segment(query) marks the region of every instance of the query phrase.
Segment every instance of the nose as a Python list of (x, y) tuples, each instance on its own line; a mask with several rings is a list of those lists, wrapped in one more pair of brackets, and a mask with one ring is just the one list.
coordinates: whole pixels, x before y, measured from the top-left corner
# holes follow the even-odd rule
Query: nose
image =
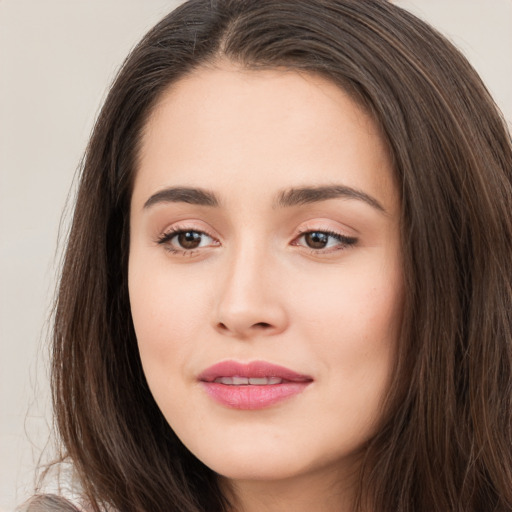
[(246, 248), (237, 253), (226, 265), (225, 278), (221, 286), (216, 307), (215, 328), (222, 334), (245, 340), (261, 336), (269, 336), (278, 334), (284, 331), (288, 324), (288, 318), (284, 304), (282, 284), (278, 282), (277, 276), (278, 272), (267, 252)]

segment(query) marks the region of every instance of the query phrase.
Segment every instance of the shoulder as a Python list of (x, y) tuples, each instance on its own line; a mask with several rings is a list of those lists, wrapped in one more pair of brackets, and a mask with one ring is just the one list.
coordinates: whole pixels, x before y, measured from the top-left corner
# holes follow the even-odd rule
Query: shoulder
[(71, 502), (64, 498), (53, 494), (36, 495), (17, 509), (16, 512), (89, 512), (83, 508), (77, 506)]

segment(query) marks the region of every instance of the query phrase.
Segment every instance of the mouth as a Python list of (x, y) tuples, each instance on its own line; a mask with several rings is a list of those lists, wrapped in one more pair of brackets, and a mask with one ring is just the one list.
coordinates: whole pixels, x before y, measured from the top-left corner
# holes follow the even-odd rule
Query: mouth
[(201, 373), (198, 378), (210, 398), (222, 405), (229, 408), (250, 410), (266, 408), (290, 398), (302, 392), (314, 381), (310, 376), (298, 373), (290, 369), (262, 361), (256, 361), (245, 364), (233, 361), (225, 361), (210, 367)]
[(245, 377), (236, 376), (232, 377), (219, 377), (215, 378), (214, 382), (226, 385), (236, 386), (241, 385), (256, 385), (260, 386), (280, 384), (284, 382), (283, 379), (276, 377)]

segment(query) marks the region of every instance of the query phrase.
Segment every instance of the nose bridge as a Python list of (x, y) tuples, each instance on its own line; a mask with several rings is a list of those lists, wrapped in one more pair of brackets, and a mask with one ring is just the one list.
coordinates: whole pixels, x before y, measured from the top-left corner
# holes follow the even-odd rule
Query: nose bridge
[(250, 336), (256, 333), (275, 333), (280, 332), (286, 327), (286, 313), (278, 292), (277, 273), (276, 263), (267, 244), (255, 241), (245, 240), (234, 246), (226, 262), (226, 269), (218, 298), (218, 306), (216, 324), (223, 332), (242, 337)]

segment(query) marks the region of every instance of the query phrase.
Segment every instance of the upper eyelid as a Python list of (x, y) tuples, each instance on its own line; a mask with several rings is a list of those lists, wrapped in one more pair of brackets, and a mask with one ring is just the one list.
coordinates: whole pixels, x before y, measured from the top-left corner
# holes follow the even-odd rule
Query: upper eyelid
[(217, 242), (219, 242), (218, 238), (206, 231), (206, 230), (187, 227), (171, 227), (163, 231), (156, 237), (156, 241), (161, 243), (167, 241), (169, 241), (181, 233), (189, 231), (190, 232), (194, 232), (199, 233), (208, 237)]
[(360, 241), (358, 237), (351, 236), (331, 231), (317, 229), (319, 230), (308, 230), (299, 234), (299, 235), (295, 237), (293, 241), (296, 241), (303, 237), (305, 234), (312, 233), (321, 233), (325, 234), (343, 244), (349, 245), (353, 245)]
[[(178, 221), (166, 227), (162, 230), (160, 230), (158, 236), (162, 236), (169, 233), (177, 233), (185, 231), (192, 231), (205, 234), (211, 237), (216, 239), (220, 238), (219, 235), (215, 235), (214, 232), (215, 231), (208, 226), (207, 227), (194, 225), (197, 221), (193, 221), (193, 223), (189, 221)], [(203, 225), (206, 223), (200, 221)]]
[[(332, 238), (337, 239), (340, 244), (353, 245), (359, 241), (358, 237), (347, 235), (329, 228), (299, 228), (297, 233), (289, 243), (296, 246), (301, 246), (301, 244), (295, 243), (306, 234), (316, 232), (325, 234)], [(172, 226), (163, 231), (157, 238), (156, 241), (159, 244), (163, 244), (170, 243), (178, 234), (189, 231), (199, 233), (208, 237), (216, 243), (210, 245), (222, 245), (222, 243), (219, 239), (203, 229), (199, 229), (191, 226), (181, 226)], [(179, 250), (185, 253), (191, 253), (200, 250), (200, 248), (190, 249), (183, 248)], [(320, 253), (325, 251), (323, 249), (310, 249)]]
[[(359, 233), (355, 234), (353, 228), (348, 228), (344, 229), (331, 227), (320, 223), (316, 225), (307, 224), (303, 227), (299, 227), (297, 230), (299, 236), (305, 233), (314, 232), (321, 232), (346, 238), (359, 238)], [(353, 233), (354, 234), (350, 234), (349, 231)]]
[[(205, 234), (215, 239), (219, 240), (223, 238), (216, 230), (212, 229), (207, 225), (207, 227), (193, 225), (197, 222), (201, 222), (201, 224), (205, 224), (204, 221), (188, 221), (179, 221), (171, 225), (160, 231), (157, 235), (157, 237), (164, 236), (165, 234), (186, 231), (192, 231)], [(306, 224), (294, 229), (295, 233), (294, 238), (310, 232), (322, 232), (332, 235), (336, 235), (348, 238), (358, 238), (358, 235), (346, 233), (345, 230), (335, 228), (324, 225), (312, 225)], [(316, 224), (316, 222), (312, 223), (310, 224)], [(352, 228), (350, 231), (354, 231)]]

